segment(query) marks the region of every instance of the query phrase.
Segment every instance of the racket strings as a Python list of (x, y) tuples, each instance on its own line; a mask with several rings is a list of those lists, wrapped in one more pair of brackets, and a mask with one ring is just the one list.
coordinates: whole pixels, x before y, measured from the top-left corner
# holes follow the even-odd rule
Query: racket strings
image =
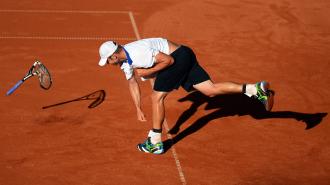
[(49, 89), (50, 88), (52, 84), (52, 80), (49, 72), (47, 69), (42, 63), (38, 62), (36, 66), (35, 64), (34, 72), (38, 77), (40, 84), (41, 87), (45, 89)]

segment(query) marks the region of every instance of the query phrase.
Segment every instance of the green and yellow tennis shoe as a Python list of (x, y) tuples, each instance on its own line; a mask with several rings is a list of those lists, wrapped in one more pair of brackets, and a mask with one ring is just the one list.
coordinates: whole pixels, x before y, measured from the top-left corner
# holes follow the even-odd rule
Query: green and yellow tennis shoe
[(159, 142), (155, 144), (152, 144), (150, 140), (150, 137), (148, 137), (146, 141), (137, 145), (138, 150), (140, 150), (142, 152), (156, 154), (162, 154), (164, 153), (164, 149), (163, 144), (162, 142)]

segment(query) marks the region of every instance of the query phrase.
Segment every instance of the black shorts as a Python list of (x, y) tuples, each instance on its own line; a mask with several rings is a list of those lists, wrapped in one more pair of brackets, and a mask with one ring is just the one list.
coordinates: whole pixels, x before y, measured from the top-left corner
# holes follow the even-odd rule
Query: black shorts
[(187, 92), (193, 91), (193, 85), (198, 84), (207, 80), (210, 80), (210, 78), (206, 71), (199, 65), (195, 55), (193, 51), (189, 47), (181, 46), (170, 55), (174, 58), (174, 63), (170, 66), (162, 70), (157, 74), (154, 86), (154, 91), (169, 92), (174, 89), (178, 89), (181, 85)]

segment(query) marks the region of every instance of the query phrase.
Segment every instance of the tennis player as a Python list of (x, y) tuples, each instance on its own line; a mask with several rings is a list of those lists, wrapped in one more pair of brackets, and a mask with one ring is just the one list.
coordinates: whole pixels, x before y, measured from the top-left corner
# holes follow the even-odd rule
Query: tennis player
[(113, 41), (104, 42), (99, 49), (100, 58), (99, 65), (102, 66), (109, 64), (119, 66), (124, 73), (128, 82), (129, 89), (137, 111), (137, 119), (140, 121), (146, 121), (145, 116), (141, 108), (140, 95), (140, 90), (137, 77), (141, 77), (143, 81), (149, 79), (152, 85), (153, 90), (152, 95), (152, 117), (153, 127), (149, 132), (147, 138), (144, 142), (137, 145), (138, 149), (143, 152), (157, 154), (162, 154), (164, 151), (162, 140), (162, 126), (165, 116), (164, 99), (172, 90), (182, 87), (188, 92), (196, 90), (210, 97), (222, 94), (237, 93), (242, 93), (250, 97), (257, 98), (264, 106), (267, 111), (271, 110), (273, 103), (273, 97), (269, 90), (269, 83), (264, 81), (253, 84), (241, 84), (230, 82), (213, 83), (206, 71), (200, 66), (192, 49), (184, 45), (180, 45), (163, 38), (149, 38), (132, 42), (124, 45), (120, 45)]

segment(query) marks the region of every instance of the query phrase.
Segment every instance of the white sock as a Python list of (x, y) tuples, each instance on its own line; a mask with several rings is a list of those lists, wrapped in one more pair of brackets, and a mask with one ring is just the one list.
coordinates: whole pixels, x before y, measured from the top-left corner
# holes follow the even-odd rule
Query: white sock
[(148, 136), (148, 137), (152, 138), (150, 139), (152, 144), (155, 144), (161, 142), (161, 133), (157, 133), (152, 131), (153, 130), (150, 130)]
[(250, 97), (252, 97), (252, 96), (257, 94), (257, 90), (255, 84), (246, 84), (246, 92), (244, 94)]

